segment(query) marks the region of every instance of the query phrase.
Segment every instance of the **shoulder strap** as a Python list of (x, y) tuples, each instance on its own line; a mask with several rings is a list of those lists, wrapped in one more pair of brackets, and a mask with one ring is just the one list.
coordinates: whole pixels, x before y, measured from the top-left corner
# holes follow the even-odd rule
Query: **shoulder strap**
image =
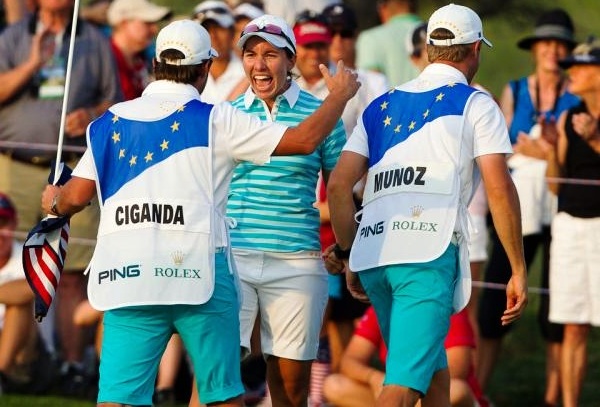
[(508, 83), (512, 91), (513, 97), (513, 115), (517, 108), (517, 104), (520, 87), (520, 79), (516, 79), (518, 80), (512, 80)]

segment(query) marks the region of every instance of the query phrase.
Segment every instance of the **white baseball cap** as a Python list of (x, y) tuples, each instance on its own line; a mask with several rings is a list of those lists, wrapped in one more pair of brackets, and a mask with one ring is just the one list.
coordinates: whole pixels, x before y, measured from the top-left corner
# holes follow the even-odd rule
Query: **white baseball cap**
[[(451, 3), (435, 11), (431, 16), (428, 22), (427, 31), (427, 43), (436, 46), (448, 46), (460, 44), (470, 44), (478, 41), (482, 41), (487, 45), (492, 47), (492, 43), (484, 37), (481, 19), (473, 10), (467, 7)], [(450, 39), (433, 39), (430, 37), (432, 32), (440, 27), (448, 30), (454, 34), (454, 38)]]
[(242, 3), (236, 7), (233, 11), (234, 18), (236, 19), (240, 18), (245, 17), (252, 20), (261, 16), (266, 13), (258, 7), (252, 4), (248, 3)]
[(174, 49), (184, 53), (185, 59), (166, 60), (163, 62), (173, 65), (197, 65), (208, 59), (219, 56), (218, 54), (211, 46), (210, 34), (197, 22), (185, 19), (172, 22), (159, 31), (156, 41), (156, 59), (161, 62), (160, 54), (167, 49)]
[(234, 17), (228, 5), (222, 1), (209, 0), (201, 3), (194, 8), (194, 18), (202, 24), (205, 22), (210, 20), (214, 21), (223, 28), (231, 28), (234, 24)]
[(247, 40), (253, 36), (259, 37), (265, 40), (275, 47), (290, 50), (295, 56), (296, 52), (296, 40), (292, 30), (285, 20), (277, 16), (266, 14), (252, 20), (246, 25), (238, 42), (238, 47), (243, 48)]
[(147, 0), (113, 0), (110, 5), (107, 11), (107, 19), (110, 25), (114, 26), (125, 20), (140, 20), (146, 22), (153, 23), (158, 22), (166, 18), (171, 14), (171, 10), (167, 7), (159, 6)]

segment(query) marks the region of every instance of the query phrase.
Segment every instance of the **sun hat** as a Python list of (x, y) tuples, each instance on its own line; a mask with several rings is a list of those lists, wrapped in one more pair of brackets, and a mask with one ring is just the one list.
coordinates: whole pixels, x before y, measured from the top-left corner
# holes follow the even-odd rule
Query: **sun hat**
[(208, 21), (213, 21), (224, 28), (231, 28), (234, 24), (234, 18), (230, 8), (224, 1), (209, 0), (198, 4), (194, 9), (193, 16), (201, 25)]
[(276, 48), (287, 49), (295, 55), (296, 53), (296, 39), (294, 33), (284, 19), (273, 15), (265, 14), (251, 21), (244, 27), (237, 45), (242, 49), (249, 38), (255, 36), (260, 37), (268, 42)]
[(247, 18), (251, 20), (255, 19), (265, 14), (263, 10), (256, 6), (252, 4), (248, 3), (242, 3), (233, 10), (233, 15), (235, 20), (243, 18)]
[[(470, 44), (478, 41), (482, 41), (487, 45), (492, 47), (492, 43), (484, 37), (481, 19), (472, 9), (464, 6), (451, 3), (436, 10), (431, 16), (428, 22), (427, 31), (427, 43), (431, 45), (440, 46), (448, 46), (462, 44)], [(454, 34), (454, 38), (448, 39), (432, 39), (430, 34), (438, 28), (442, 28), (447, 30)]]
[(140, 20), (146, 22), (153, 23), (158, 22), (167, 18), (172, 14), (171, 10), (167, 7), (165, 7), (154, 4), (147, 0), (113, 0), (110, 5), (107, 11), (107, 20), (111, 26), (116, 26), (121, 22), (127, 20)]
[(574, 65), (600, 65), (600, 40), (591, 37), (589, 40), (576, 46), (572, 54), (564, 59), (559, 61), (559, 65), (563, 68), (569, 68)]
[(522, 39), (516, 45), (522, 49), (529, 50), (535, 42), (542, 40), (557, 40), (565, 42), (571, 50), (576, 44), (574, 37), (574, 27), (571, 17), (563, 10), (558, 8), (546, 12), (541, 15), (536, 22), (533, 34)]
[(0, 192), (0, 219), (5, 220), (12, 220), (16, 219), (16, 210), (12, 202), (6, 194)]
[(165, 60), (165, 63), (172, 65), (195, 65), (219, 55), (211, 46), (210, 36), (204, 27), (203, 27), (195, 21), (185, 19), (172, 22), (159, 31), (156, 41), (156, 60), (161, 61), (160, 54), (167, 49), (174, 49), (184, 53), (185, 59)]

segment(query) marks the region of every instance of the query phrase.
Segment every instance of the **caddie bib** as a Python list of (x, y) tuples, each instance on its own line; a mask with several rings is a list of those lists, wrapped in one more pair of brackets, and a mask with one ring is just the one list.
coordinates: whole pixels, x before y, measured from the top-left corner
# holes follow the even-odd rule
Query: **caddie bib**
[(120, 117), (109, 111), (92, 124), (88, 133), (88, 144), (91, 150), (97, 175), (97, 187), (101, 208), (101, 217), (96, 247), (90, 266), (88, 293), (91, 304), (97, 309), (105, 310), (134, 305), (179, 304), (202, 304), (210, 298), (214, 289), (214, 240), (212, 232), (216, 221), (213, 203), (211, 136), (209, 123), (212, 106), (193, 99), (166, 117), (152, 121), (138, 121)]
[(465, 107), (475, 88), (460, 84), (449, 85), (424, 92), (414, 93), (396, 89), (379, 97), (363, 113), (362, 121), (368, 136), (369, 152), (369, 166), (364, 195), (362, 214), (350, 256), (350, 267), (354, 272), (384, 265), (432, 261), (437, 258), (446, 250), (456, 226), (460, 194), (459, 167)]

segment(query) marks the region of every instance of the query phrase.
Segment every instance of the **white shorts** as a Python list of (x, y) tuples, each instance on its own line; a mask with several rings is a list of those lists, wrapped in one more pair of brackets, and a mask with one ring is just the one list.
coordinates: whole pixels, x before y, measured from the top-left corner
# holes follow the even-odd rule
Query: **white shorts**
[(552, 224), (552, 238), (550, 256), (550, 304), (549, 321), (557, 323), (590, 324), (600, 327), (600, 272), (599, 268), (600, 260), (600, 218), (577, 218), (561, 211), (555, 217)]
[(471, 215), (471, 221), (469, 224), (469, 243), (468, 241), (469, 259), (470, 262), (485, 262), (488, 258), (488, 253), (487, 248), (489, 239), (487, 225), (485, 216), (475, 215)]
[(323, 316), (328, 297), (328, 276), (319, 252), (281, 253), (234, 249), (233, 252), (242, 288), (242, 305), (240, 313), (241, 346), (250, 349), (250, 339), (256, 316), (260, 310), (261, 345), (263, 354), (295, 360), (312, 360), (316, 358)]

